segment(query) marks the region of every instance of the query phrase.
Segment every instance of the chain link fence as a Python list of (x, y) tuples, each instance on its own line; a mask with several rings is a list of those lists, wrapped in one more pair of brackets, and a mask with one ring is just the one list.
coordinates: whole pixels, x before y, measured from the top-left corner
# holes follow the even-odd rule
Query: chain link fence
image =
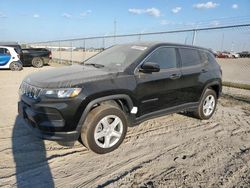
[[(124, 35), (102, 36), (83, 38), (50, 41), (44, 42), (39, 42), (27, 44), (30, 47), (46, 48), (51, 50), (53, 61), (60, 63), (65, 63), (70, 64), (84, 61), (99, 52), (113, 45), (131, 42), (148, 41), (156, 41), (177, 43), (201, 46), (207, 48), (209, 48), (218, 54), (220, 54), (217, 60), (221, 66), (223, 71), (223, 80), (226, 85), (233, 85), (243, 86), (250, 89), (250, 24), (242, 24), (240, 25), (221, 26), (202, 28), (188, 29), (149, 33), (140, 33)], [(240, 58), (233, 58), (237, 52)]]

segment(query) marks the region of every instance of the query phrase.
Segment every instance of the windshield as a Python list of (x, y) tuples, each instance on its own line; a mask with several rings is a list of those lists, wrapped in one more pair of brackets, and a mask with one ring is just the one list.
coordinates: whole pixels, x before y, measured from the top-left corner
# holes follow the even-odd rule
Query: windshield
[(85, 65), (93, 65), (98, 68), (104, 67), (113, 70), (111, 69), (118, 70), (124, 69), (127, 67), (136, 60), (139, 56), (143, 54), (143, 52), (148, 48), (144, 46), (128, 45), (117, 45), (112, 47), (111, 47), (96, 55), (84, 62)]

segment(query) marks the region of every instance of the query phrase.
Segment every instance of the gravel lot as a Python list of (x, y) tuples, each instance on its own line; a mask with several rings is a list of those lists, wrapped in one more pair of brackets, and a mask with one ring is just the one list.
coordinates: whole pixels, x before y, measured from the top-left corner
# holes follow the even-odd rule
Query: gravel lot
[(33, 136), (17, 116), (18, 87), (24, 77), (31, 72), (39, 71), (51, 68), (45, 67), (41, 69), (27, 68), (20, 72), (0, 71), (0, 84), (0, 150), (1, 154), (0, 171), (0, 187), (101, 187), (105, 186), (110, 187), (227, 187), (250, 187), (250, 92), (237, 89), (224, 88), (225, 94), (219, 101), (216, 113), (212, 119), (204, 121), (198, 120), (183, 114), (174, 114), (151, 120), (129, 129), (125, 141), (118, 149), (111, 153), (103, 155), (98, 155), (91, 152), (77, 143), (72, 147), (64, 147), (55, 142), (43, 141)]

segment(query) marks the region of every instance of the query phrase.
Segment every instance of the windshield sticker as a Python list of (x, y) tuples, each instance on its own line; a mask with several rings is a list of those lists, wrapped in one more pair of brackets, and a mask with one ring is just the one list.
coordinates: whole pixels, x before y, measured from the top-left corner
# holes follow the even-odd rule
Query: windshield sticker
[(130, 48), (143, 51), (147, 49), (147, 47), (141, 46), (133, 46)]

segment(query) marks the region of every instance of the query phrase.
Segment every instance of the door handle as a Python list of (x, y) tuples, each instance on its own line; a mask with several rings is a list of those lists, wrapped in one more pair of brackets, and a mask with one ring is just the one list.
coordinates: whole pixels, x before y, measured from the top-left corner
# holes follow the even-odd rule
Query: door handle
[(206, 69), (202, 69), (202, 73), (205, 73), (209, 71)]
[(179, 74), (172, 74), (170, 77), (170, 79), (174, 80), (177, 79), (178, 79), (182, 76)]

